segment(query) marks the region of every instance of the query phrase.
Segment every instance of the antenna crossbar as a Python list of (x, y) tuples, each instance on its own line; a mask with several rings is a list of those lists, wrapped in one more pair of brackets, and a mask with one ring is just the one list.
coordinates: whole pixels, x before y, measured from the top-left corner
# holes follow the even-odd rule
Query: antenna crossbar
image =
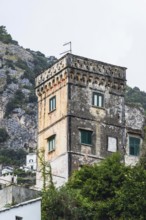
[(70, 52), (68, 53), (72, 53), (72, 45), (71, 40), (70, 42), (64, 43), (63, 46), (70, 45), (70, 49), (61, 53), (60, 54), (60, 55)]

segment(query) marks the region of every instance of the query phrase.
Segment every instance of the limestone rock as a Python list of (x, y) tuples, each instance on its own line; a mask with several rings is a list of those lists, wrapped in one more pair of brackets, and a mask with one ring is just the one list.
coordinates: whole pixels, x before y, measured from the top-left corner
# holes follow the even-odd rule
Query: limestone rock
[(28, 147), (32, 148), (36, 148), (37, 142), (37, 102), (35, 97), (34, 86), (34, 81), (35, 75), (45, 68), (48, 68), (52, 63), (56, 61), (56, 58), (52, 56), (47, 58), (41, 52), (37, 52), (26, 49), (18, 45), (0, 43), (0, 128), (5, 128), (8, 133), (9, 137), (7, 141), (0, 144), (0, 148), (10, 148), (15, 149)]

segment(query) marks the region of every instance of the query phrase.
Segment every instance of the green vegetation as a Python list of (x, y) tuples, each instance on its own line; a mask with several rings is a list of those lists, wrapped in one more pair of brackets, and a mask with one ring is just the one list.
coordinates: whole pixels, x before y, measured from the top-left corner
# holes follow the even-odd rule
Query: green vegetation
[(5, 113), (5, 117), (8, 117), (12, 112), (15, 108), (17, 108), (22, 107), (22, 106), (25, 102), (25, 96), (21, 90), (20, 89), (16, 91), (14, 95), (14, 98), (13, 98), (7, 103)]
[(31, 52), (34, 58), (34, 70), (35, 76), (39, 74), (48, 68), (52, 65), (53, 65), (53, 63), (57, 60), (54, 56), (53, 60), (50, 60), (50, 58), (45, 57), (45, 55), (39, 51), (36, 52), (32, 51)]
[(7, 44), (11, 43), (17, 45), (18, 45), (18, 42), (12, 39), (11, 35), (7, 33), (6, 27), (4, 26), (0, 26), (0, 41), (2, 41), (2, 42)]
[(17, 175), (17, 182), (19, 186), (20, 184), (26, 187), (31, 187), (29, 186), (35, 185), (36, 179), (36, 173), (34, 173), (31, 171), (27, 171), (27, 172), (21, 169), (15, 169), (14, 174)]
[(32, 91), (29, 95), (29, 99), (28, 102), (32, 103), (36, 103), (37, 102), (37, 98), (35, 94), (35, 91), (33, 89)]
[(0, 128), (0, 143), (5, 142), (8, 138), (9, 136), (5, 128)]
[(6, 59), (5, 60), (7, 67), (13, 69), (11, 70), (15, 70), (15, 66), (12, 60)]
[(128, 86), (127, 87), (125, 95), (125, 99), (127, 103), (133, 103), (137, 104), (135, 103), (140, 104), (144, 109), (146, 113), (146, 92), (142, 91), (139, 91), (141, 90), (137, 87), (132, 88)]
[(33, 84), (34, 84), (35, 76), (35, 72), (28, 66), (27, 62), (24, 61), (20, 59), (18, 59), (18, 60), (15, 64), (17, 67), (25, 71), (23, 72), (25, 73), (21, 76), (22, 80), (24, 78), (30, 79), (28, 80)]
[(0, 163), (4, 165), (5, 166), (14, 166), (18, 167), (23, 165), (25, 163), (26, 159), (26, 153), (27, 155), (26, 151), (25, 151), (22, 149), (12, 150), (14, 149), (0, 149)]
[[(25, 70), (24, 73), (21, 78), (25, 78), (29, 79), (29, 80), (34, 86), (35, 82), (35, 79), (36, 75), (40, 74), (43, 71), (50, 67), (53, 63), (53, 61), (49, 61), (49, 59), (45, 57), (45, 55), (38, 51), (36, 52), (32, 51), (28, 49), (31, 54), (32, 54), (34, 59), (33, 61), (34, 67), (33, 69), (28, 66), (28, 64), (24, 61), (20, 59), (15, 63), (16, 66), (24, 70)], [(55, 57), (54, 60), (55, 61), (56, 61)]]
[(96, 164), (92, 166), (86, 165), (82, 167), (79, 171), (75, 171), (67, 184), (59, 189), (58, 190), (53, 187), (49, 187), (43, 194), (42, 205), (42, 220), (60, 219), (61, 220), (77, 219), (109, 220), (135, 220), (139, 219), (144, 220), (146, 219), (146, 211), (145, 213), (146, 205), (146, 171), (142, 165), (137, 165), (134, 167), (130, 167), (126, 166), (121, 162), (121, 158), (119, 154), (113, 154), (112, 156), (106, 159), (99, 164)]

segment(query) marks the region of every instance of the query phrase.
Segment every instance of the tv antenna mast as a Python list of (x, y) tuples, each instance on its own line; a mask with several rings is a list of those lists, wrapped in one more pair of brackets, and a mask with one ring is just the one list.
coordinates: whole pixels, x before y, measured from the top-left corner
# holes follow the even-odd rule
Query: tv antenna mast
[(70, 49), (61, 53), (60, 54), (60, 55), (70, 52), (68, 53), (72, 53), (72, 45), (71, 40), (70, 42), (64, 43), (63, 46), (69, 45), (70, 47)]

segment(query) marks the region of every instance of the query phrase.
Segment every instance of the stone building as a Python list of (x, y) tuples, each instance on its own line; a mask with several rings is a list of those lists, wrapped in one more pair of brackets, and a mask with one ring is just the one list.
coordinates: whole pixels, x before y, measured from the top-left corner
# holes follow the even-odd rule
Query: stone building
[[(142, 130), (144, 122), (144, 118), (142, 110), (133, 108), (131, 113), (131, 107), (125, 106), (125, 101), (124, 94), (126, 83), (126, 68), (70, 54), (67, 54), (61, 58), (49, 69), (37, 76), (36, 81), (36, 92), (38, 99), (38, 149), (45, 149), (45, 160), (51, 163), (53, 179), (57, 186), (62, 185), (68, 178), (71, 174), (73, 170), (78, 169), (82, 164), (87, 163), (91, 164), (99, 161), (112, 153), (117, 151), (121, 152), (126, 163), (133, 164), (138, 158), (142, 141)], [(41, 187), (41, 177), (39, 171), (39, 165), (38, 163), (37, 185)], [(135, 119), (136, 114), (139, 116)]]

